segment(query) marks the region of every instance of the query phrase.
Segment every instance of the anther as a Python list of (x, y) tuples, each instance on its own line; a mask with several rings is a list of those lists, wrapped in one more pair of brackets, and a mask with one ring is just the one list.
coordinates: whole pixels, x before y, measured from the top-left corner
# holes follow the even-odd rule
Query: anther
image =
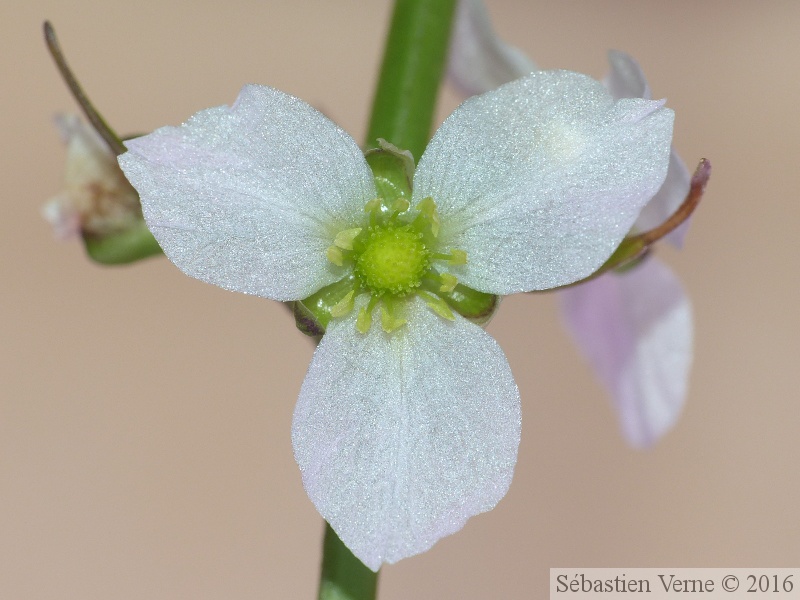
[(441, 282), (441, 286), (439, 289), (440, 292), (452, 292), (455, 288), (459, 280), (454, 276), (448, 273), (445, 273), (438, 276)]
[(360, 308), (357, 318), (356, 327), (359, 332), (363, 334), (367, 333), (371, 327), (372, 321), (372, 313), (379, 300), (379, 296), (375, 295), (372, 295), (367, 305)]
[(393, 217), (400, 213), (407, 211), (410, 206), (410, 204), (408, 200), (402, 197), (398, 197), (393, 201), (391, 205), (391, 209), (394, 213)]
[(433, 238), (438, 237), (440, 226), (440, 221), (435, 202), (431, 197), (427, 197), (418, 203), (417, 207), (416, 207), (420, 214), (419, 218), (425, 219), (429, 224)]
[(381, 323), (383, 330), (387, 333), (394, 331), (406, 323), (406, 320), (398, 317), (394, 314), (394, 307), (392, 302), (388, 298), (384, 298), (381, 307)]
[(371, 311), (366, 307), (361, 307), (358, 314), (357, 318), (356, 327), (359, 332), (363, 334), (367, 333), (371, 327), (372, 320)]
[(451, 321), (455, 321), (455, 316), (450, 308), (442, 298), (429, 294), (426, 292), (421, 291), (417, 293), (425, 302), (430, 309), (436, 314), (441, 317)]
[(341, 317), (349, 313), (353, 309), (354, 305), (355, 290), (350, 290), (341, 300), (330, 309), (331, 316), (335, 318)]
[(354, 228), (341, 231), (337, 234), (334, 240), (334, 245), (345, 250), (353, 250), (353, 242), (363, 229), (361, 228)]
[(449, 262), (454, 265), (465, 265), (467, 262), (467, 255), (465, 251), (458, 249), (452, 249), (450, 255)]
[(377, 211), (380, 211), (381, 205), (381, 198), (374, 198), (366, 203), (364, 209), (365, 212), (370, 213)]
[(344, 255), (341, 249), (335, 245), (328, 248), (326, 254), (328, 260), (332, 263), (337, 266), (343, 266), (344, 259)]
[(463, 265), (467, 263), (467, 255), (465, 251), (458, 249), (452, 249), (449, 254), (437, 253), (431, 257), (435, 260), (439, 260), (446, 261), (452, 265)]

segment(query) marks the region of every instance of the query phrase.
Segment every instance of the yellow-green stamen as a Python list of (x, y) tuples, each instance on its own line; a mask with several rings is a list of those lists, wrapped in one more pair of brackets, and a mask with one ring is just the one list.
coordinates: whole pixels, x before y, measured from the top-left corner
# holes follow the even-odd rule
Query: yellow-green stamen
[(351, 290), (336, 304), (330, 309), (331, 316), (335, 318), (343, 316), (349, 313), (354, 308), (354, 303), (355, 289)]

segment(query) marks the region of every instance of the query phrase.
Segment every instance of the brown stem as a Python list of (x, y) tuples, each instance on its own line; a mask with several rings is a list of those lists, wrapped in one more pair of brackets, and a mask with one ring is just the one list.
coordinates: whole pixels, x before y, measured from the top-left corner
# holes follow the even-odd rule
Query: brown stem
[(118, 156), (127, 150), (118, 136), (109, 126), (91, 103), (68, 65), (61, 49), (54, 29), (49, 21), (44, 21), (44, 36), (47, 47), (60, 73), (76, 101), (93, 127), (104, 140), (114, 154)]
[(655, 228), (632, 237), (630, 239), (638, 241), (646, 248), (661, 239), (673, 231), (688, 219), (699, 203), (702, 197), (711, 172), (711, 163), (706, 159), (701, 159), (691, 180), (689, 193), (682, 204), (678, 208), (665, 222)]
[(626, 237), (612, 255), (597, 271), (585, 278), (572, 283), (545, 290), (534, 290), (530, 293), (548, 292), (584, 283), (605, 273), (644, 257), (654, 243), (673, 231), (688, 219), (698, 205), (702, 197), (711, 172), (711, 163), (706, 159), (701, 159), (691, 179), (689, 191), (684, 201), (672, 215), (663, 223), (654, 229), (632, 236)]

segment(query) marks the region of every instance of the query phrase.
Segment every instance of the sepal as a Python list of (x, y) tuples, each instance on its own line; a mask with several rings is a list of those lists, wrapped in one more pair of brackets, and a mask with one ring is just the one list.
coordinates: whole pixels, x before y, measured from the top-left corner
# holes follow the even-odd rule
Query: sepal
[(400, 149), (383, 139), (378, 139), (379, 147), (370, 149), (365, 152), (365, 158), (373, 173), (376, 189), (379, 197), (389, 200), (397, 198), (404, 198), (410, 200), (412, 195), (412, 182), (415, 169), (414, 159), (409, 151)]
[(301, 301), (293, 301), (291, 305), (297, 328), (304, 334), (319, 339), (325, 333), (325, 329), (321, 324), (313, 312)]
[(356, 277), (352, 274), (334, 283), (324, 287), (310, 296), (302, 300), (294, 302), (294, 307), (293, 311), (298, 329), (307, 335), (314, 337), (323, 335), (332, 317), (335, 309), (349, 293), (353, 292), (356, 285)]
[(99, 238), (83, 235), (84, 246), (89, 257), (100, 264), (109, 265), (116, 265), (127, 264), (159, 254), (164, 253), (142, 219), (134, 226), (122, 231)]
[(499, 306), (500, 300), (499, 296), (477, 291), (458, 283), (452, 291), (445, 292), (441, 291), (438, 293), (451, 308), (465, 318), (474, 323), (481, 326), (488, 324)]

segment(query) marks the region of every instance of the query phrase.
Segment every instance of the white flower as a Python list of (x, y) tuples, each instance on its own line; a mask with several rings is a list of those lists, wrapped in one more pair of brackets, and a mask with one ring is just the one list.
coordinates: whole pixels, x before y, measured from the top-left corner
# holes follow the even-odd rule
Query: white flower
[(613, 101), (601, 84), (577, 73), (539, 72), (464, 103), (442, 124), (418, 163), (410, 198), (377, 198), (376, 181), (354, 139), (304, 102), (268, 87), (245, 86), (234, 104), (201, 111), (180, 127), (166, 127), (130, 142), (119, 163), (141, 196), (146, 221), (169, 258), (185, 273), (229, 289), (283, 301), (303, 299), (325, 287), (339, 284), (341, 299), (315, 353), (297, 403), (292, 434), (294, 449), (309, 498), (353, 553), (372, 569), (429, 549), (439, 538), (459, 530), (470, 516), (491, 509), (505, 495), (512, 476), (520, 434), (520, 399), (507, 362), (495, 341), (478, 326), (449, 310), (444, 293), (457, 282), (484, 293), (505, 294), (564, 285), (591, 274), (614, 250), (666, 175), (673, 114), (659, 102), (638, 99)]
[[(692, 359), (693, 327), (690, 302), (677, 279), (667, 266), (650, 257), (639, 266), (622, 273), (611, 272), (580, 285), (562, 290), (559, 294), (567, 328), (613, 398), (622, 433), (630, 445), (640, 447), (652, 445), (676, 423), (685, 402)], [(494, 33), (485, 7), (480, 0), (461, 0), (450, 50), (449, 77), (466, 94), (482, 93), (536, 70), (536, 66), (517, 49), (506, 44)], [(663, 185), (646, 205), (632, 227), (634, 233), (648, 231), (664, 223), (686, 198), (690, 185), (690, 174), (673, 148), (670, 152), (669, 168)], [(614, 98), (651, 98), (650, 88), (638, 63), (624, 52), (610, 51), (609, 56), (611, 71), (603, 82)], [(688, 225), (687, 221), (666, 237), (674, 245), (680, 248)]]
[(127, 229), (141, 222), (141, 212), (138, 196), (119, 168), (115, 156), (96, 132), (75, 115), (57, 116), (56, 123), (67, 146), (67, 154), (65, 180), (65, 190), (45, 204), (42, 209), (42, 216), (52, 225), (56, 234), (63, 239), (83, 234), (92, 237), (101, 237)]

